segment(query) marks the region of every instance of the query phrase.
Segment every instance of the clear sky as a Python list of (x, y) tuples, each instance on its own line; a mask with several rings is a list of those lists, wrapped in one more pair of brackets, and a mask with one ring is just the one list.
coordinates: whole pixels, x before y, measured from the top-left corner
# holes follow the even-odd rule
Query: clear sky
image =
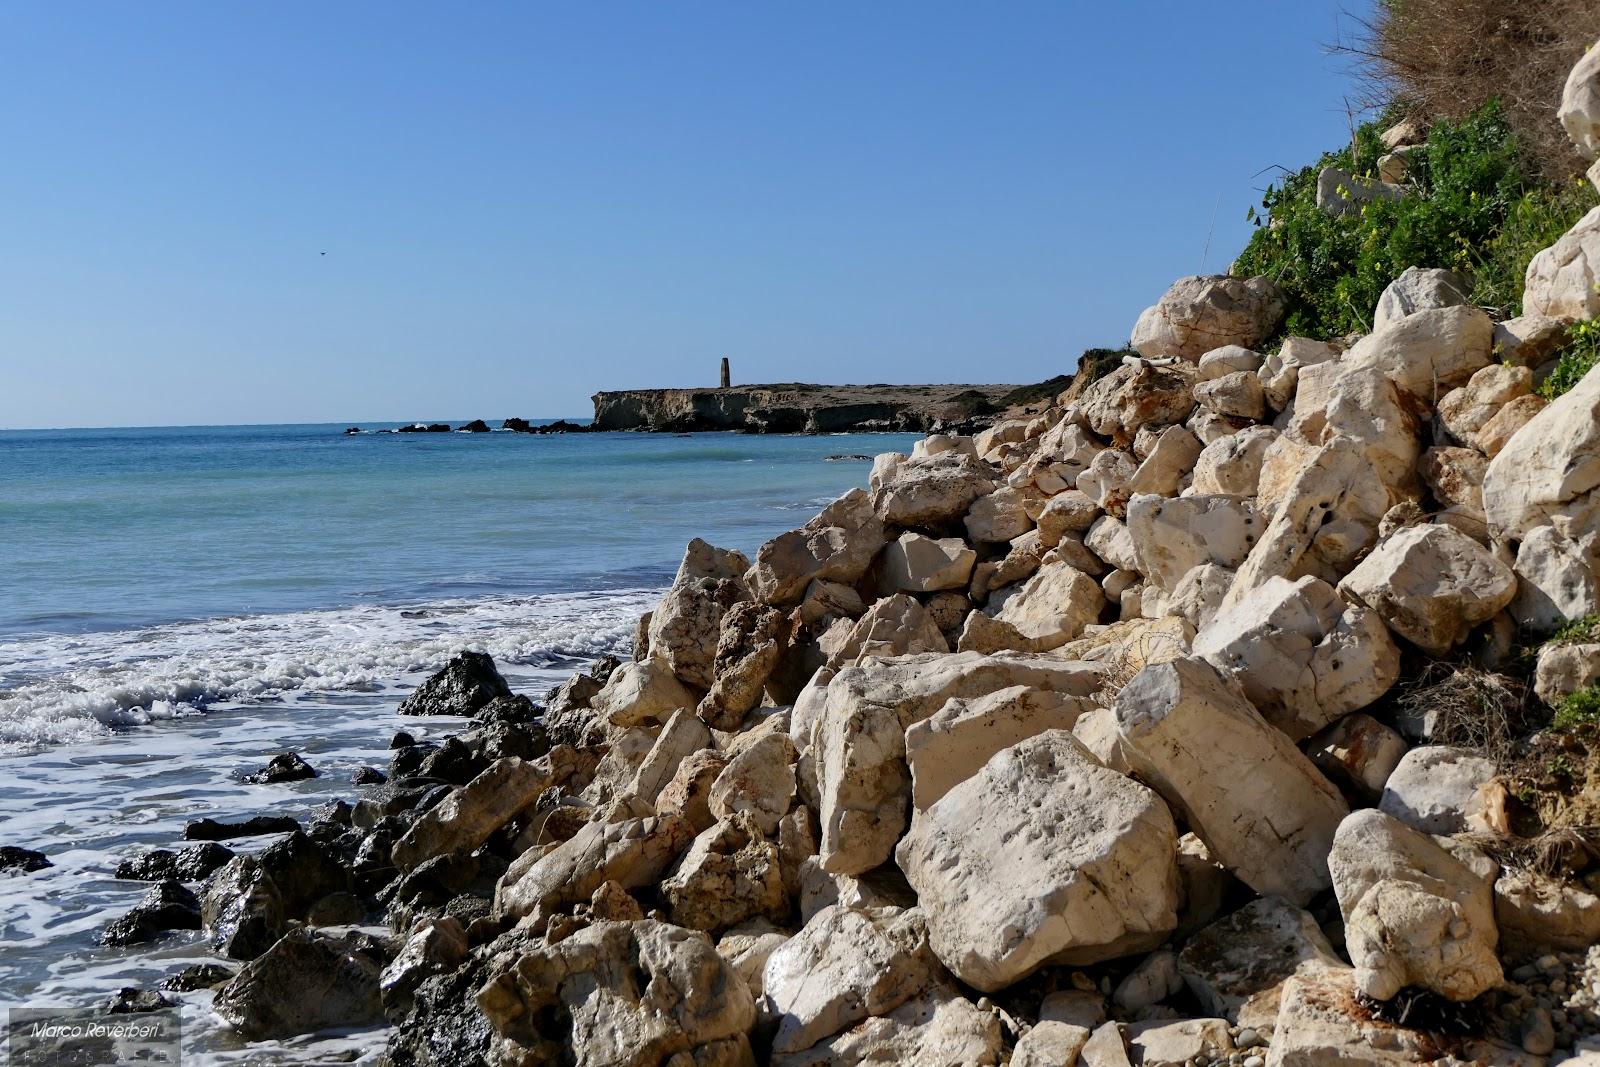
[(1224, 271), (1249, 234), (1244, 216), (1275, 165), (1300, 166), (1347, 137), (1348, 71), (1323, 49), (1336, 35), (1340, 0), (896, 2), (224, 3), (165, 0), (162, 4), (14, 2), (0, 13), (0, 427), (587, 416), (593, 390), (715, 384), (718, 357), (731, 356), (735, 382), (1031, 382), (1070, 370), (1083, 347), (1124, 342), (1138, 312), (1180, 274)]

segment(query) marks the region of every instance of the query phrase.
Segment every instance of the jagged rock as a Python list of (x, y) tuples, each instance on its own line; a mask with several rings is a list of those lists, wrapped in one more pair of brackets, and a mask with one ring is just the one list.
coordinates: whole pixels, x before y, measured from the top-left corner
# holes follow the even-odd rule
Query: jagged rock
[(639, 767), (627, 793), (653, 806), (672, 781), (685, 760), (711, 744), (711, 733), (704, 723), (688, 709), (681, 709), (674, 713), (657, 737), (649, 753)]
[(1261, 419), (1266, 413), (1265, 398), (1258, 375), (1252, 371), (1237, 371), (1219, 378), (1197, 384), (1194, 391), (1197, 402), (1208, 410), (1218, 415), (1253, 420)]
[(1533, 372), (1527, 367), (1498, 364), (1492, 364), (1475, 372), (1466, 384), (1445, 394), (1438, 402), (1438, 418), (1455, 441), (1481, 449), (1478, 434), (1507, 403), (1533, 393)]
[(777, 666), (784, 648), (786, 625), (783, 615), (775, 609), (749, 602), (732, 605), (723, 615), (714, 660), (714, 681), (706, 697), (700, 702), (697, 713), (712, 729), (735, 730), (746, 714), (759, 704), (768, 680)]
[(1340, 364), (1349, 369), (1374, 368), (1412, 396), (1432, 403), (1447, 391), (1465, 383), (1477, 371), (1491, 363), (1494, 326), (1487, 313), (1475, 307), (1457, 306), (1418, 310), (1357, 342), (1345, 355)]
[(559, 746), (543, 758), (531, 762), (513, 757), (499, 760), (419, 817), (393, 847), (392, 860), (403, 872), (437, 856), (472, 852), (547, 789), (571, 775), (576, 757), (571, 747)]
[(824, 871), (815, 857), (808, 857), (798, 868), (799, 903), (802, 922), (807, 922), (824, 908), (836, 905), (854, 909), (909, 908), (917, 906), (916, 895), (902, 873), (892, 862), (858, 875), (834, 875)]
[(1075, 1064), (1095, 1028), (1105, 1023), (1105, 1012), (1103, 1003), (1098, 995), (1075, 989), (1052, 993), (1046, 996), (1040, 1006), (1037, 1023), (1018, 1039), (1010, 1062), (1013, 1067), (1060, 1067), (1064, 1064)]
[(1191, 472), (1204, 446), (1194, 434), (1180, 424), (1159, 431), (1152, 446), (1144, 456), (1139, 466), (1123, 488), (1124, 497), (1142, 493), (1153, 493), (1165, 496), (1175, 495)]
[(1041, 543), (1047, 548), (1056, 546), (1065, 535), (1082, 533), (1088, 530), (1101, 513), (1099, 505), (1086, 493), (1073, 487), (1051, 498), (1039, 516), (1037, 528)]
[(1407, 187), (1356, 175), (1347, 170), (1334, 167), (1323, 167), (1318, 175), (1316, 198), (1317, 207), (1324, 213), (1333, 216), (1342, 216), (1358, 213), (1364, 205), (1375, 201), (1403, 199), (1407, 193)]
[(629, 729), (611, 729), (602, 740), (604, 754), (597, 763), (587, 785), (580, 795), (591, 807), (604, 807), (619, 799), (629, 799), (626, 792), (653, 748), (659, 730), (648, 727), (637, 727)]
[(1418, 471), (1437, 501), (1446, 506), (1463, 506), (1473, 508), (1481, 513), (1483, 502), (1482, 484), (1488, 461), (1484, 455), (1471, 448), (1433, 447), (1423, 453), (1418, 464)]
[(1258, 374), (1262, 384), (1265, 399), (1273, 410), (1281, 411), (1288, 407), (1297, 390), (1299, 373), (1302, 369), (1340, 358), (1341, 350), (1334, 344), (1297, 337), (1285, 338), (1278, 352), (1267, 355)]
[(968, 510), (964, 522), (968, 539), (978, 543), (992, 543), (1009, 542), (1031, 530), (1034, 524), (1028, 513), (1028, 496), (1020, 490), (1009, 485), (1002, 485), (994, 491), (975, 500)]
[(162, 983), (162, 988), (178, 992), (187, 992), (218, 987), (232, 978), (235, 972), (231, 968), (216, 964), (203, 963), (188, 965)]
[(929, 948), (923, 915), (918, 909), (854, 909), (832, 905), (817, 913), (802, 930), (770, 955), (763, 977), (766, 1000), (778, 1024), (772, 1050), (779, 1055), (803, 1051), (867, 1018), (887, 1014), (937, 981), (941, 969)]
[(1132, 1067), (1126, 1039), (1119, 1024), (1115, 1021), (1109, 1021), (1094, 1029), (1079, 1053), (1079, 1062), (1086, 1067)]
[(1478, 432), (1474, 438), (1474, 444), (1490, 459), (1497, 455), (1522, 428), (1547, 406), (1546, 401), (1539, 395), (1525, 395), (1511, 400), (1500, 408)]
[(1391, 498), (1409, 493), (1414, 480), (1413, 471), (1421, 450), (1417, 403), (1409, 399), (1388, 369), (1366, 365), (1351, 365), (1355, 350), (1344, 360), (1304, 369), (1300, 377), (1299, 390), (1285, 434), (1313, 446), (1344, 438), (1356, 445), (1386, 488), (1391, 489)]
[(648, 919), (630, 922), (597, 922), (554, 944), (529, 942), (496, 958), (476, 998), (494, 1033), (487, 1058), (492, 1067), (559, 1062), (581, 1067), (681, 1063), (723, 1067), (753, 1064), (747, 1036), (756, 1019), (752, 994), (703, 934)]
[(758, 1001), (764, 996), (763, 978), (765, 967), (772, 953), (789, 939), (790, 935), (765, 919), (757, 918), (738, 924), (724, 933), (717, 943), (717, 951), (733, 968)]
[(1457, 273), (1445, 269), (1411, 266), (1387, 286), (1380, 297), (1374, 316), (1374, 333), (1379, 331), (1418, 311), (1465, 305), (1469, 302), (1472, 287), (1468, 281)]
[(481, 652), (465, 651), (454, 655), (446, 666), (425, 681), (399, 705), (398, 713), (402, 715), (439, 715), (472, 716), (497, 697), (510, 696), (511, 692), (489, 655)]
[(889, 593), (897, 592), (924, 593), (965, 587), (969, 582), (976, 560), (976, 553), (959, 537), (935, 539), (908, 530), (885, 548), (882, 561), (880, 588)]
[(468, 953), (467, 935), (461, 923), (452, 916), (419, 918), (412, 926), (406, 942), (394, 959), (384, 968), (379, 977), (379, 989), (385, 1010), (394, 1018), (408, 1010), (417, 987), (428, 977), (453, 970), (466, 960)]
[(262, 869), (260, 861), (254, 856), (242, 855), (235, 857), (215, 873), (202, 895), (202, 925), (219, 954), (232, 959), (249, 960), (261, 956), (286, 930), (283, 900), (278, 888)]
[(906, 756), (911, 773), (914, 811), (924, 811), (956, 785), (978, 773), (996, 752), (1051, 729), (1071, 730), (1078, 717), (1093, 706), (1087, 699), (1016, 686), (972, 698), (954, 698), (930, 716), (910, 726), (905, 733)]
[(1358, 712), (1339, 719), (1308, 742), (1306, 752), (1316, 766), (1333, 780), (1343, 785), (1368, 802), (1375, 802), (1381, 794), (1388, 779), (1409, 748), (1400, 734), (1367, 715)]
[(908, 657), (842, 669), (827, 684), (804, 746), (815, 763), (822, 837), (820, 847), (823, 868), (834, 874), (859, 874), (887, 861), (905, 826), (911, 782), (905, 759), (906, 728), (937, 711), (951, 698), (976, 696), (1017, 685), (1087, 697), (1098, 688), (1102, 669), (1091, 665), (1033, 656), (959, 653)]
[(1182, 618), (1197, 630), (1209, 626), (1219, 611), (1236, 574), (1233, 569), (1212, 563), (1203, 563), (1189, 570), (1166, 598), (1166, 614)]
[(1546, 643), (1539, 651), (1535, 676), (1535, 692), (1540, 699), (1553, 706), (1572, 693), (1587, 687), (1600, 679), (1600, 643), (1582, 642), (1578, 643)]
[(671, 920), (678, 925), (709, 932), (719, 931), (757, 916), (777, 921), (785, 918), (790, 909), (777, 848), (759, 828), (750, 813), (740, 812), (727, 817), (697, 836), (671, 873), (661, 882), (660, 891), (668, 906)]
[(1325, 857), (1336, 828), (1349, 809), (1338, 793), (1281, 731), (1268, 724), (1252, 707), (1239, 685), (1199, 658), (1187, 658), (1145, 667), (1116, 697), (1119, 747), (1141, 779), (1154, 787), (1204, 841), (1218, 860), (1259, 893), (1277, 893), (1300, 905), (1330, 884)]
[(1162, 589), (1172, 591), (1192, 568), (1209, 563), (1234, 568), (1242, 564), (1265, 526), (1249, 501), (1229, 496), (1196, 495), (1173, 499), (1141, 494), (1129, 500), (1126, 524), (1135, 555), (1134, 566), (1123, 569), (1136, 570)]
[(696, 537), (689, 544), (671, 587), (653, 613), (649, 631), (649, 646), (652, 657), (664, 659), (679, 680), (700, 689), (709, 689), (714, 679), (713, 662), (723, 614), (736, 603), (750, 598), (742, 575), (751, 567), (745, 555), (734, 550), (719, 549)]
[(620, 666), (590, 702), (594, 710), (613, 725), (624, 728), (663, 722), (681, 708), (696, 708), (698, 698), (675, 676), (671, 663), (663, 658), (651, 657)]
[(335, 937), (303, 928), (286, 933), (263, 954), (249, 963), (216, 995), (211, 1008), (248, 1041), (281, 1038), (341, 1026), (356, 1026), (381, 1019), (380, 973), (385, 961), (374, 940), (358, 933)]
[(1499, 867), (1470, 846), (1459, 845), (1448, 850), (1434, 839), (1375, 809), (1363, 809), (1352, 814), (1340, 824), (1327, 860), (1345, 924), (1346, 949), (1356, 968), (1355, 987), (1372, 998), (1387, 1001), (1407, 986), (1424, 987), (1456, 1001), (1469, 1001), (1503, 981), (1496, 953), (1497, 938), (1492, 887)]
[[(1508, 612), (1519, 626), (1533, 633), (1548, 633), (1570, 619), (1582, 618), (1600, 608), (1600, 584), (1594, 568), (1592, 552), (1585, 545), (1566, 536), (1556, 525), (1533, 527), (1517, 548), (1513, 569), (1518, 579), (1518, 590)], [(1584, 542), (1594, 543), (1588, 536)]]
[(214, 842), (206, 842), (189, 846), (176, 853), (161, 849), (152, 850), (135, 859), (124, 861), (116, 867), (115, 878), (149, 881), (173, 879), (183, 882), (200, 881), (227, 863), (235, 855), (230, 849)]
[[(1036, 573), (1049, 546), (1045, 546), (1038, 531), (1031, 531), (1012, 542), (1009, 552), (1000, 559), (980, 563), (974, 568), (969, 588), (972, 600), (986, 600), (991, 590), (1024, 581)], [(972, 602), (963, 599), (963, 608), (954, 628), (959, 633), (960, 622), (964, 620)], [(1056, 545), (1072, 535), (1057, 533)], [(951, 628), (940, 622), (940, 631), (948, 633)], [(930, 599), (929, 608), (935, 607), (934, 600)]]
[(1221, 1058), (1234, 1048), (1226, 1021), (1221, 1019), (1184, 1019), (1175, 1021), (1156, 1020), (1132, 1023), (1129, 1028), (1129, 1044), (1133, 1062), (1137, 1064), (1177, 1064), (1206, 1059)]
[(1446, 746), (1423, 746), (1407, 752), (1387, 779), (1379, 805), (1381, 810), (1404, 823), (1430, 834), (1451, 834), (1482, 828), (1483, 803), (1479, 790), (1496, 775), (1496, 765), (1492, 760), (1471, 750)]
[(794, 766), (797, 756), (796, 748), (788, 736), (781, 733), (769, 733), (744, 747), (734, 755), (711, 787), (708, 802), (710, 812), (721, 820), (738, 813), (748, 813), (763, 834), (770, 835), (776, 832), (779, 822), (788, 811), (795, 794), (797, 781)]
[[(1090, 429), (1119, 446), (1126, 446), (1142, 428), (1154, 429), (1183, 422), (1194, 408), (1193, 369), (1185, 365), (1161, 366), (1141, 362), (1135, 366), (1123, 366), (1090, 386), (1080, 399), (1080, 413)], [(1104, 453), (1099, 453), (1091, 461), (1089, 470), (1099, 464)], [(1084, 488), (1080, 474), (1078, 488)]]
[(853, 1067), (857, 1065), (893, 1063), (953, 1067), (990, 1067), (1002, 1063), (1003, 1049), (1000, 1020), (991, 1012), (981, 1010), (952, 990), (937, 986), (910, 999), (884, 1015), (872, 1017), (801, 1052), (773, 1057), (773, 1067)]
[(694, 837), (692, 826), (682, 817), (672, 814), (610, 822), (588, 822), (570, 839), (545, 852), (530, 850), (513, 863), (496, 887), (495, 912), (501, 917), (520, 918), (538, 909), (555, 909), (586, 901), (603, 882), (614, 881), (627, 890), (656, 882)]
[(852, 586), (865, 572), (884, 543), (884, 527), (874, 512), (868, 492), (856, 487), (834, 501), (800, 529), (784, 533), (762, 545), (746, 580), (760, 600), (781, 607), (798, 601), (813, 580)]
[(685, 819), (697, 834), (716, 821), (709, 809), (709, 799), (711, 788), (728, 762), (727, 757), (720, 753), (703, 749), (684, 758), (671, 779), (655, 800), (656, 810), (660, 815), (675, 814)]
[(317, 772), (299, 754), (288, 752), (274, 756), (263, 770), (245, 775), (243, 781), (253, 784), (271, 784), (297, 781), (318, 777)]
[(1593, 159), (1600, 154), (1600, 44), (1590, 48), (1571, 70), (1564, 85), (1558, 116), (1569, 137), (1585, 158)]
[(1269, 338), (1282, 320), (1288, 301), (1280, 286), (1267, 277), (1189, 276), (1176, 281), (1155, 305), (1142, 312), (1133, 330), (1132, 346), (1147, 358), (1174, 356), (1193, 362), (1220, 346), (1235, 345), (1250, 348)]
[(967, 984), (986, 991), (998, 990), (1047, 963), (1090, 963), (1156, 947), (1175, 927), (1179, 885), (1175, 860), (1177, 833), (1165, 804), (1150, 790), (1101, 765), (1065, 730), (1051, 730), (996, 753), (978, 774), (957, 785), (926, 810), (918, 812), (895, 854), (928, 918), (929, 938), (940, 960)]
[(1257, 492), (1262, 464), (1268, 447), (1278, 437), (1278, 431), (1268, 426), (1256, 426), (1220, 438), (1205, 447), (1195, 461), (1192, 484), (1195, 495), (1227, 495), (1252, 498)]
[(854, 623), (841, 619), (818, 641), (829, 668), (834, 669), (859, 662), (867, 657), (891, 657), (930, 652), (948, 652), (949, 646), (938, 626), (922, 604), (906, 593), (878, 600)]
[(897, 465), (890, 476), (874, 489), (871, 497), (875, 513), (884, 523), (896, 526), (932, 527), (961, 518), (978, 498), (993, 491), (995, 487), (983, 463), (975, 458), (958, 452), (947, 452), (924, 459), (907, 459)]
[(860, 595), (853, 587), (828, 580), (815, 580), (808, 584), (795, 616), (801, 624), (821, 629), (834, 620), (842, 618), (855, 619), (865, 612), (866, 606)]
[(1118, 515), (1122, 513), (1127, 498), (1126, 487), (1138, 470), (1138, 463), (1131, 454), (1117, 449), (1106, 449), (1098, 454), (1086, 469), (1080, 474), (1075, 483), (1076, 488), (1090, 498), (1097, 508)]
[(261, 852), (258, 858), (262, 874), (277, 888), (286, 918), (305, 919), (314, 904), (333, 894), (346, 894), (351, 888), (351, 875), (335, 849), (302, 832), (298, 831), (280, 839)]
[(1375, 701), (1398, 680), (1400, 654), (1377, 615), (1361, 607), (1347, 606), (1328, 583), (1308, 576), (1292, 582), (1284, 578), (1271, 578), (1246, 596), (1222, 608), (1193, 640), (1194, 654), (1236, 679), (1261, 715), (1295, 741), (1308, 737), (1335, 719)]
[(1284, 983), (1294, 975), (1324, 967), (1344, 966), (1312, 915), (1274, 896), (1260, 898), (1191, 937), (1176, 961), (1185, 983), (1205, 1010), (1245, 1027), (1271, 1026), (1279, 1007), (1279, 999)]
[(1084, 536), (1084, 544), (1101, 560), (1112, 568), (1138, 572), (1139, 566), (1135, 546), (1126, 524), (1119, 519), (1110, 515), (1102, 515)]
[(1536, 254), (1526, 268), (1523, 316), (1537, 315), (1569, 321), (1592, 318), (1600, 313), (1600, 293), (1595, 288), (1600, 275), (1600, 206), (1590, 211), (1550, 247)]
[(1495, 915), (1504, 953), (1533, 958), (1552, 952), (1585, 952), (1600, 940), (1600, 897), (1583, 886), (1529, 870), (1508, 870), (1500, 875), (1494, 886)]
[(1510, 569), (1468, 536), (1451, 527), (1437, 524), (1424, 524), (1403, 529), (1388, 537), (1340, 583), (1340, 593), (1376, 611), (1393, 631), (1433, 655), (1443, 656), (1467, 637), (1471, 630), (1510, 604), (1517, 591), (1517, 579)]
[(1086, 626), (1097, 621), (1106, 601), (1098, 584), (1091, 577), (1063, 562), (1044, 565), (1007, 600), (993, 618), (1013, 628), (1025, 642), (1020, 651), (1047, 651), (1078, 637)]
[(1537, 368), (1557, 353), (1569, 341), (1570, 325), (1566, 321), (1548, 316), (1530, 314), (1496, 323), (1494, 353), (1504, 362)]
[(147, 942), (168, 931), (200, 929), (202, 925), (201, 906), (197, 896), (177, 881), (169, 879), (159, 882), (146, 892), (135, 907), (107, 926), (100, 943), (109, 946), (123, 946)]
[[(16, 846), (0, 846), (0, 871), (12, 872), (31, 873), (54, 866), (43, 852)], [(126, 877), (120, 873), (117, 877)]]

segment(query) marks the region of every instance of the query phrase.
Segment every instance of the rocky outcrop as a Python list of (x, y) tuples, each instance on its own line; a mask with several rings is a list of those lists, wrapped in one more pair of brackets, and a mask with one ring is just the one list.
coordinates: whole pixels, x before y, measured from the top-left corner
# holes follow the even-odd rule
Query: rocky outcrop
[(730, 430), (758, 433), (933, 432), (945, 426), (974, 427), (973, 419), (1000, 409), (999, 400), (1020, 387), (1013, 385), (834, 386), (801, 384), (778, 384), (709, 389), (650, 389), (594, 393), (593, 430), (679, 432)]

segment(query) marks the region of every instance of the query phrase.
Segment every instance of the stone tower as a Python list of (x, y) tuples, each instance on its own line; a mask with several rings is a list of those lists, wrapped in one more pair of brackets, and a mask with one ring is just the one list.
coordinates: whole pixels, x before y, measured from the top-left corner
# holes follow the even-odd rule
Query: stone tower
[(730, 372), (730, 362), (728, 357), (722, 357), (720, 367), (720, 388), (726, 389), (730, 387), (731, 383)]

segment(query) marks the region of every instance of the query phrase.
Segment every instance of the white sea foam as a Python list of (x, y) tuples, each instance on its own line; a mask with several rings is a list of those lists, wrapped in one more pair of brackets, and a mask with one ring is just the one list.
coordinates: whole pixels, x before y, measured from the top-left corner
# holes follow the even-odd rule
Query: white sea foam
[(72, 635), (43, 635), (0, 643), (0, 752), (93, 739), (119, 726), (144, 724), (219, 702), (241, 704), (278, 698), (290, 691), (324, 693), (382, 691), (439, 666), (463, 648), (486, 651), (503, 665), (543, 666), (617, 650), (631, 638), (636, 618), (655, 603), (657, 591), (633, 590), (445, 601), (427, 604), (376, 606), (186, 622), (143, 629)]

